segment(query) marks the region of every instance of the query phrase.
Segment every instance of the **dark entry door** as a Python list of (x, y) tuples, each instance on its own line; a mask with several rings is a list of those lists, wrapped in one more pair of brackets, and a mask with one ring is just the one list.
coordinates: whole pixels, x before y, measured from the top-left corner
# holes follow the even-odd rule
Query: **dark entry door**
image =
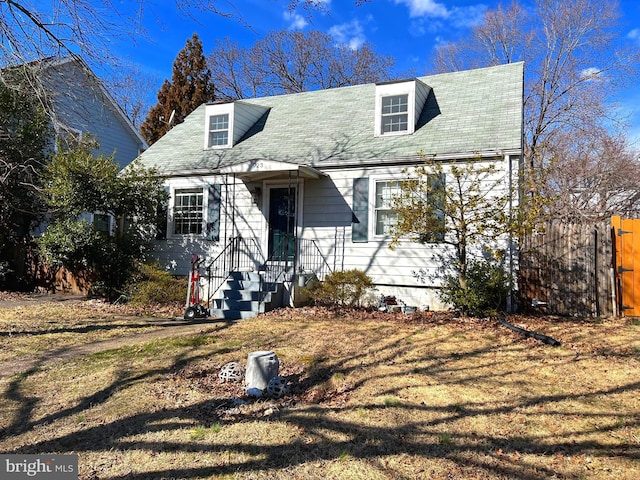
[(296, 226), (295, 217), (296, 189), (286, 187), (270, 188), (269, 201), (269, 233), (268, 246), (271, 259), (282, 261), (288, 260), (292, 262), (295, 254), (295, 230)]

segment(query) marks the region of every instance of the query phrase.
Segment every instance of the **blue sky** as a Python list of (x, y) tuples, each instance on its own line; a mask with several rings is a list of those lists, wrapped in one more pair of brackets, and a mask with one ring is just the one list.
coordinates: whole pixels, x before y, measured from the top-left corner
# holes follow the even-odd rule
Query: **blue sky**
[[(323, 2), (325, 10), (298, 10), (291, 12), (287, 9), (287, 0), (229, 0), (237, 9), (246, 24), (236, 20), (208, 14), (195, 21), (176, 9), (174, 0), (151, 0), (145, 2), (144, 19), (148, 38), (139, 40), (134, 48), (121, 51), (131, 59), (164, 78), (170, 75), (170, 69), (174, 58), (194, 31), (200, 35), (207, 53), (211, 50), (217, 38), (230, 37), (242, 45), (249, 47), (270, 30), (296, 29), (301, 30), (316, 29), (329, 33), (337, 42), (357, 47), (368, 41), (378, 53), (393, 56), (396, 60), (399, 72), (415, 69), (416, 74), (425, 74), (432, 48), (440, 42), (454, 40), (465, 33), (479, 20), (486, 9), (497, 2), (470, 0), (374, 0), (357, 7), (354, 0), (327, 0)], [(221, 8), (227, 8), (224, 2), (218, 2)]]
[[(298, 10), (291, 12), (287, 9), (287, 0), (218, 0), (219, 9), (236, 11), (243, 18), (225, 18), (211, 14), (198, 14), (197, 20), (177, 10), (174, 0), (144, 0), (142, 13), (144, 32), (133, 45), (130, 41), (114, 45), (115, 53), (136, 64), (144, 71), (158, 78), (158, 90), (164, 78), (170, 78), (172, 64), (177, 54), (184, 46), (186, 41), (195, 31), (203, 41), (205, 54), (210, 53), (216, 39), (228, 37), (248, 48), (270, 30), (295, 29), (317, 29), (330, 34), (338, 42), (356, 47), (365, 42), (372, 44), (376, 52), (395, 57), (398, 74), (413, 70), (414, 74), (421, 75), (429, 72), (429, 61), (437, 44), (456, 40), (465, 35), (481, 18), (486, 9), (495, 7), (499, 2), (495, 0), (374, 0), (357, 7), (354, 0), (323, 0), (324, 10)], [(620, 0), (621, 24), (621, 36), (640, 43), (640, 2), (636, 0)], [(640, 92), (631, 87), (623, 97), (625, 111), (631, 115), (633, 138), (640, 138)], [(132, 3), (125, 0), (121, 0), (120, 7)], [(502, 4), (508, 4), (510, 0), (503, 0)]]

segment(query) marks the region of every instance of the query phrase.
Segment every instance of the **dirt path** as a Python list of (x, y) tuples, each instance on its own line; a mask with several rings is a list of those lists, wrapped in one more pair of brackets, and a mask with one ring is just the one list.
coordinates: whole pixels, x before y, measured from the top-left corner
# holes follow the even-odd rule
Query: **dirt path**
[(158, 339), (197, 334), (206, 334), (219, 329), (224, 321), (213, 319), (201, 319), (189, 322), (181, 319), (166, 319), (150, 318), (148, 319), (137, 319), (148, 321), (150, 325), (161, 327), (153, 331), (104, 340), (46, 351), (39, 355), (22, 357), (0, 363), (0, 379), (52, 364), (56, 362), (64, 361), (95, 353), (101, 352), (135, 344), (147, 342)]

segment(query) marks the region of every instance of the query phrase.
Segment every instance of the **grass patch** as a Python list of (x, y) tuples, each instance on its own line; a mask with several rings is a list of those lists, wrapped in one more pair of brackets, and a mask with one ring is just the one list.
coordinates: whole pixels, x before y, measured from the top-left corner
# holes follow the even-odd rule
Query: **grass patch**
[(395, 397), (385, 397), (383, 401), (385, 407), (397, 407), (401, 405), (401, 401), (399, 398)]
[[(563, 344), (556, 349), (518, 335), (494, 323), (461, 319), (422, 321), (418, 326), (405, 316), (335, 316), (316, 309), (273, 312), (255, 319), (226, 324), (216, 332), (143, 342), (64, 361), (53, 358), (37, 368), (0, 381), (0, 452), (79, 454), (80, 480), (128, 478), (135, 480), (167, 478), (213, 479), (430, 478), (536, 479), (557, 478), (624, 480), (639, 478), (638, 454), (640, 403), (640, 340), (637, 326), (626, 320), (581, 321), (576, 319), (514, 318), (513, 322), (555, 337)], [(292, 394), (280, 400), (246, 397), (242, 384), (222, 383), (217, 376), (221, 366), (231, 361), (245, 362), (248, 354), (259, 349), (279, 352), (280, 373), (289, 380)], [(33, 311), (9, 322), (24, 352), (83, 342), (83, 338), (69, 330), (109, 324), (104, 318), (83, 318), (73, 310), (30, 324)], [(110, 335), (125, 335), (133, 326), (116, 319)], [(47, 331), (47, 343), (28, 330)], [(9, 346), (6, 320), (4, 342)]]

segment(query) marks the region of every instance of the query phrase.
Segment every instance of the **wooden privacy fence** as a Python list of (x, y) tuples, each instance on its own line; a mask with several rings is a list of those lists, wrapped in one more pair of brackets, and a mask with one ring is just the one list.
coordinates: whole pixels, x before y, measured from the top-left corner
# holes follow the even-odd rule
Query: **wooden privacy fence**
[(519, 273), (520, 310), (538, 309), (545, 313), (572, 316), (605, 316), (618, 314), (615, 283), (614, 259), (614, 249), (612, 239), (612, 227), (609, 222), (587, 225), (551, 221), (546, 227), (544, 233), (531, 235), (524, 239), (521, 246)]

